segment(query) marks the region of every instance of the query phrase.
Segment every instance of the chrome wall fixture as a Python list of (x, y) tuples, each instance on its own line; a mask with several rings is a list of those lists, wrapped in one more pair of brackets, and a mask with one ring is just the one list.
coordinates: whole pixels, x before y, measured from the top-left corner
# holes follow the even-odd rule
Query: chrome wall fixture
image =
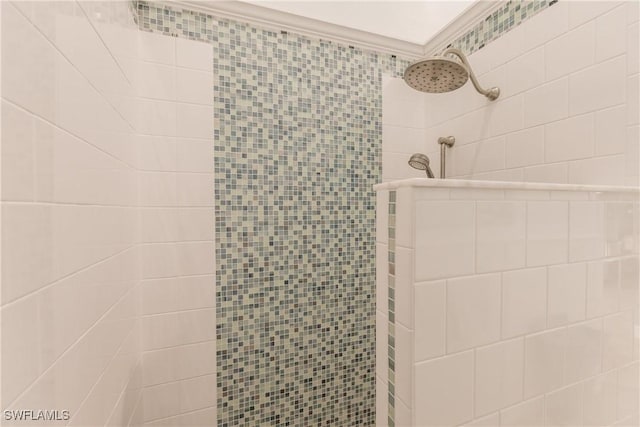
[(428, 156), (420, 153), (415, 153), (409, 158), (408, 164), (412, 167), (419, 170), (424, 170), (426, 173), (428, 178), (435, 178), (435, 176), (429, 165), (430, 163)]
[(445, 169), (446, 147), (452, 147), (455, 143), (455, 136), (449, 136), (447, 137), (440, 137), (438, 140), (438, 144), (440, 144), (440, 178), (443, 179), (446, 177)]
[[(405, 70), (404, 77), (405, 82), (411, 87), (422, 92), (433, 93), (440, 93), (449, 92), (459, 88), (465, 84), (469, 78), (477, 91), (492, 101), (498, 98), (500, 94), (500, 88), (494, 87), (487, 90), (481, 87), (466, 57), (462, 51), (454, 48), (448, 48), (441, 55), (421, 60), (412, 64)], [(461, 61), (457, 61), (453, 59), (445, 58), (445, 55), (455, 55)]]

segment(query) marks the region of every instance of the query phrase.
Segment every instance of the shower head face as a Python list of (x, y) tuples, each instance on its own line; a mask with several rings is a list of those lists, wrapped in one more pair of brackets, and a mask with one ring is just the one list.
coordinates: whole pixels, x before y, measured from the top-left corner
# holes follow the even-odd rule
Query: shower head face
[(415, 153), (409, 158), (408, 164), (412, 167), (416, 169), (425, 171), (428, 178), (433, 178), (435, 177), (429, 165), (430, 162), (428, 157), (426, 155), (419, 153)]
[(429, 158), (425, 155), (424, 154), (416, 153), (411, 156), (408, 162), (410, 166), (416, 169), (421, 170), (427, 170), (429, 167), (430, 162)]
[(454, 60), (440, 57), (435, 57), (411, 64), (405, 71), (404, 76), (405, 82), (411, 87), (421, 92), (434, 93), (443, 93), (452, 91), (459, 88), (465, 84), (469, 77), (469, 73), (466, 67), (462, 64)]

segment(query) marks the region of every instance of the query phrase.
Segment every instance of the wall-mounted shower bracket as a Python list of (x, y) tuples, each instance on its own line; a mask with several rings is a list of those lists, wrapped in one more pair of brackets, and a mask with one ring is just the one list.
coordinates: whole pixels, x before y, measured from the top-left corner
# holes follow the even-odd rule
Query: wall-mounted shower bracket
[(445, 168), (446, 151), (446, 147), (452, 147), (455, 143), (455, 136), (449, 136), (447, 137), (440, 137), (438, 140), (438, 144), (440, 144), (440, 178), (443, 179), (446, 177)]

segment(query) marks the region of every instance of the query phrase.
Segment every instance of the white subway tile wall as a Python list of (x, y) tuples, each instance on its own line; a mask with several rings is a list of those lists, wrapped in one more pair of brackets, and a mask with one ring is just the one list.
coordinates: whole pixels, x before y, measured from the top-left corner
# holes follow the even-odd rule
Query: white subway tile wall
[(54, 409), (70, 411), (70, 425), (141, 425), (145, 423), (186, 426), (196, 422), (216, 423), (215, 277), (213, 191), (213, 53), (210, 45), (140, 32), (126, 2), (63, 2), (45, 3), (3, 2), (2, 6), (2, 206), (3, 288), (0, 314), (2, 321), (2, 409)]
[[(488, 101), (474, 90), (470, 82), (457, 91), (441, 94), (424, 94), (406, 89), (402, 79), (389, 79), (384, 86), (384, 99), (395, 100), (384, 104), (384, 121), (383, 180), (424, 176), (405, 165), (410, 152), (417, 151), (429, 155), (434, 166), (439, 167), (438, 137), (452, 135), (456, 138), (456, 145), (448, 150), (447, 177), (454, 178), (587, 184), (639, 185), (638, 123), (639, 119), (638, 19), (637, 1), (558, 1), (470, 55), (469, 60), (483, 87), (498, 86), (502, 93), (497, 101)], [(391, 125), (419, 129), (423, 138), (422, 147), (406, 146), (406, 136), (387, 130)], [(422, 121), (415, 117), (415, 111), (425, 111)], [(503, 136), (506, 140), (496, 140), (494, 136)]]
[(141, 316), (141, 336), (142, 340), (144, 423), (152, 425), (193, 425), (188, 423), (214, 424), (216, 419), (217, 386), (216, 377), (216, 336), (215, 289), (213, 143), (213, 47), (206, 43), (141, 32), (139, 42), (140, 55), (137, 81), (144, 82), (137, 86), (140, 103), (139, 156), (139, 225), (142, 311)]
[[(45, 2), (38, 4), (22, 2), (2, 2), (2, 216), (3, 287), (0, 315), (2, 326), (2, 409), (69, 410), (69, 425), (139, 425), (142, 421), (141, 411), (142, 379), (139, 316), (139, 274), (138, 270), (135, 123), (128, 101), (135, 97), (134, 83), (126, 73), (127, 53), (123, 46), (136, 40), (138, 31), (126, 2)], [(36, 425), (44, 422), (7, 421), (3, 415), (3, 425)]]
[[(477, 425), (507, 426), (530, 425), (540, 426), (638, 425), (638, 290), (640, 280), (638, 270), (638, 192), (586, 191), (420, 187), (399, 187), (396, 211), (413, 220), (398, 221), (395, 229), (414, 227), (415, 239), (404, 239), (404, 246), (396, 246), (395, 275), (405, 279), (396, 281), (395, 305), (398, 309), (395, 321), (395, 425), (438, 426)], [(378, 393), (386, 391), (386, 357), (378, 355)], [(378, 307), (378, 325), (387, 322), (383, 306)], [(386, 277), (379, 276), (378, 290), (385, 290)], [(387, 401), (378, 400), (377, 411), (386, 411)], [(378, 203), (384, 203), (386, 191), (379, 191)], [(465, 247), (448, 255), (450, 245)], [(378, 417), (378, 426), (387, 425), (385, 418)], [(407, 423), (401, 425), (399, 411)], [(388, 207), (378, 204), (379, 213)]]

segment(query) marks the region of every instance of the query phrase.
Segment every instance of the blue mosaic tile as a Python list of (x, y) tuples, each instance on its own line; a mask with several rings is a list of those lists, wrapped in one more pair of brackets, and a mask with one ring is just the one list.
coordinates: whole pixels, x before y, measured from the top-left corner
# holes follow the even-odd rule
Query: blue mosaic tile
[(502, 6), (463, 34), (447, 46), (457, 48), (469, 55), (480, 49), (543, 10), (556, 3), (559, 0), (510, 0), (505, 2), (504, 1)]
[(382, 73), (401, 76), (409, 61), (330, 42), (255, 27), (186, 10), (176, 10), (138, 2), (139, 24), (145, 30), (212, 43), (214, 51), (214, 68), (216, 236), (218, 426), (252, 425), (323, 425), (342, 426), (373, 425), (375, 421), (375, 193), (371, 186), (381, 181), (382, 111)]
[[(218, 426), (253, 425), (339, 426), (374, 425), (375, 415), (375, 197), (372, 186), (381, 181), (382, 109), (382, 73), (401, 77), (410, 60), (287, 33), (263, 29), (199, 12), (133, 0), (139, 29), (209, 43), (214, 48), (216, 241)], [(556, 1), (511, 0), (452, 44), (469, 54), (475, 51)], [(390, 240), (389, 361), (389, 426), (394, 423), (394, 253)], [(391, 237), (395, 226), (393, 213), (389, 223)]]
[(395, 242), (396, 230), (396, 207), (397, 191), (389, 191), (388, 219), (388, 269), (389, 273), (388, 278), (388, 367), (388, 427), (395, 427), (395, 276), (396, 278), (395, 269), (396, 265), (395, 260), (395, 256), (396, 246)]

